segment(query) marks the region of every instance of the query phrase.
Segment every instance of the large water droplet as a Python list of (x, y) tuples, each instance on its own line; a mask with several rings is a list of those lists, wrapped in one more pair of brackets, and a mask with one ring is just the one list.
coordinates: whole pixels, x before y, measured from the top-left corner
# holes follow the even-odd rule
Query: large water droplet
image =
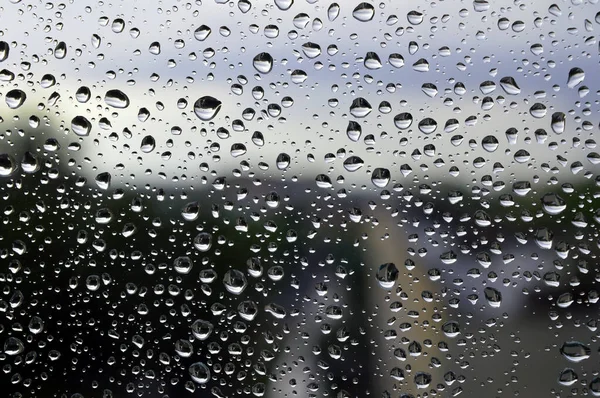
[(272, 56), (268, 52), (263, 52), (256, 55), (253, 59), (253, 65), (256, 70), (261, 73), (266, 74), (272, 70), (274, 61)]
[(223, 283), (227, 291), (233, 294), (239, 295), (243, 292), (247, 285), (246, 277), (242, 272), (236, 269), (229, 269), (225, 274), (223, 279)]
[(83, 116), (77, 116), (72, 119), (71, 124), (71, 129), (76, 135), (81, 136), (87, 136), (91, 133), (92, 126), (91, 122)]
[(5, 342), (4, 345), (4, 353), (11, 356), (17, 355), (23, 352), (24, 350), (24, 345), (22, 341), (18, 338), (10, 336)]
[(560, 134), (564, 133), (566, 125), (566, 117), (565, 113), (561, 112), (555, 112), (552, 116), (551, 123), (551, 127), (554, 133), (559, 134)]
[(193, 263), (190, 257), (186, 256), (180, 256), (175, 259), (173, 264), (174, 266), (174, 270), (179, 273), (182, 274), (188, 274), (191, 270), (193, 266)]
[(565, 200), (557, 194), (551, 193), (547, 193), (541, 198), (543, 209), (549, 214), (554, 215), (559, 214), (565, 210), (567, 206)]
[(8, 43), (4, 41), (0, 41), (0, 62), (1, 62), (5, 61), (8, 57), (10, 52), (10, 47)]
[(327, 14), (328, 16), (329, 21), (332, 22), (339, 16), (340, 11), (340, 7), (338, 3), (332, 3), (328, 8)]
[(204, 384), (208, 382), (210, 378), (210, 371), (207, 365), (202, 362), (196, 362), (190, 366), (188, 370), (191, 378), (195, 382), (199, 384)]
[(276, 5), (280, 10), (285, 11), (292, 7), (293, 3), (294, 5), (294, 0), (274, 0), (275, 5)]
[(387, 289), (391, 289), (395, 284), (399, 273), (397, 268), (394, 263), (385, 263), (380, 265), (377, 271), (376, 277), (381, 287)]
[(583, 344), (577, 341), (571, 341), (569, 342), (565, 342), (560, 349), (560, 353), (566, 358), (572, 362), (580, 362), (584, 360), (589, 358), (591, 353), (591, 349)]
[(4, 153), (0, 153), (0, 177), (7, 177), (11, 175), (15, 172), (17, 168), (17, 164), (12, 156), (8, 154)]
[(219, 100), (211, 96), (205, 96), (198, 99), (194, 104), (194, 112), (198, 118), (204, 121), (209, 121), (213, 119), (217, 115), (221, 108), (222, 102)]
[(12, 89), (5, 94), (5, 101), (7, 105), (10, 109), (16, 109), (23, 105), (26, 100), (27, 96), (26, 96), (25, 92), (19, 89)]
[(516, 95), (520, 94), (521, 90), (520, 88), (513, 77), (507, 76), (509, 77), (504, 77), (500, 80), (500, 84), (502, 88), (507, 94), (512, 95)]
[(502, 296), (501, 292), (494, 288), (490, 287), (486, 287), (484, 290), (484, 294), (487, 301), (490, 306), (495, 308), (500, 307), (502, 300)]
[(374, 16), (375, 12), (374, 6), (369, 3), (363, 2), (356, 6), (352, 13), (353, 17), (357, 20), (363, 22), (367, 22), (372, 20)]
[(355, 117), (359, 118), (363, 118), (367, 116), (372, 110), (370, 103), (365, 99), (363, 97), (354, 99), (350, 107), (350, 113)]
[(128, 107), (130, 103), (128, 96), (120, 90), (116, 89), (111, 89), (106, 92), (104, 100), (106, 104), (114, 108), (123, 109)]
[(56, 46), (54, 50), (54, 54), (55, 58), (59, 59), (63, 59), (66, 57), (67, 51), (67, 46), (65, 42), (61, 40)]

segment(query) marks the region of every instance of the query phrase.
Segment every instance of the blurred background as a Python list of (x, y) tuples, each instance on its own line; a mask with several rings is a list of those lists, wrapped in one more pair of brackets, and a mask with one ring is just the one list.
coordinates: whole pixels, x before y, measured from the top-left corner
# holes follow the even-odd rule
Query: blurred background
[(0, 231), (1, 383), (9, 397), (236, 396), (297, 397), (555, 396), (600, 395), (598, 372), (598, 156), (594, 137), (598, 124), (598, 88), (593, 72), (598, 64), (598, 8), (596, 2), (438, 2), (405, 5), (393, 1), (332, 3), (321, 0), (48, 2), (10, 0), (0, 6), (0, 59), (0, 190), (3, 210)]

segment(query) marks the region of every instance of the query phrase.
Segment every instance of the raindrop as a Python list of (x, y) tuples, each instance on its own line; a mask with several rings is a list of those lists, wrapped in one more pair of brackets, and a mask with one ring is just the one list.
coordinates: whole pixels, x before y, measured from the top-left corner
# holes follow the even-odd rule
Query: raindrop
[(363, 118), (367, 116), (372, 110), (371, 106), (367, 100), (361, 97), (354, 99), (350, 107), (350, 112), (354, 117), (359, 118)]
[(197, 362), (189, 366), (188, 370), (191, 378), (193, 381), (199, 384), (204, 384), (208, 382), (210, 378), (210, 371), (208, 367), (202, 362)]
[(194, 112), (199, 119), (203, 121), (209, 121), (213, 119), (219, 112), (221, 108), (222, 102), (215, 98), (211, 96), (205, 96), (198, 99), (194, 104)]
[(87, 136), (90, 134), (92, 127), (91, 123), (88, 119), (83, 116), (77, 116), (72, 119), (71, 124), (71, 129), (76, 135), (81, 136)]
[(377, 271), (376, 277), (381, 287), (385, 289), (391, 289), (395, 284), (399, 274), (398, 270), (395, 265), (396, 264), (390, 263), (386, 263), (381, 265), (380, 265)]
[(194, 30), (194, 38), (199, 41), (203, 41), (206, 40), (211, 33), (211, 28), (205, 25), (201, 25), (201, 26)]
[(372, 4), (363, 2), (356, 6), (352, 13), (353, 17), (357, 20), (363, 22), (367, 22), (372, 20), (374, 16), (375, 10)]
[(144, 137), (143, 138), (141, 142), (140, 149), (143, 153), (149, 153), (155, 150), (156, 144), (154, 137), (152, 135), (148, 135)]
[(27, 96), (26, 96), (25, 92), (19, 89), (12, 89), (5, 94), (5, 101), (7, 105), (10, 109), (17, 109), (23, 105), (26, 100)]
[(234, 269), (229, 269), (225, 274), (223, 279), (223, 283), (227, 291), (233, 294), (238, 295), (242, 293), (245, 289), (247, 285), (246, 277), (241, 271)]
[(565, 130), (566, 121), (566, 117), (565, 113), (561, 112), (555, 112), (552, 116), (551, 123), (551, 127), (554, 133), (558, 134), (562, 134)]
[(591, 349), (583, 344), (574, 340), (569, 342), (565, 342), (560, 349), (560, 353), (571, 362), (580, 362), (584, 360), (589, 358), (591, 354)]
[(120, 90), (116, 89), (111, 89), (106, 92), (104, 100), (106, 104), (114, 108), (123, 109), (128, 107), (130, 103), (129, 99), (125, 93)]
[(338, 3), (332, 3), (328, 8), (327, 14), (328, 16), (329, 21), (332, 22), (336, 20), (339, 15), (340, 11), (340, 7)]
[(16, 170), (17, 169), (17, 165), (13, 157), (5, 153), (0, 153), (0, 177), (8, 177), (13, 174)]
[(253, 65), (256, 70), (261, 73), (266, 74), (272, 70), (274, 61), (272, 56), (268, 52), (263, 52), (256, 55), (253, 59)]
[(285, 11), (291, 8), (294, 3), (294, 0), (274, 0), (275, 5), (280, 9), (280, 10)]
[(65, 42), (64, 41), (60, 41), (56, 46), (54, 50), (54, 55), (56, 59), (64, 59), (67, 53), (67, 46)]
[(10, 52), (10, 47), (8, 43), (4, 41), (0, 41), (0, 62), (4, 62), (8, 57)]

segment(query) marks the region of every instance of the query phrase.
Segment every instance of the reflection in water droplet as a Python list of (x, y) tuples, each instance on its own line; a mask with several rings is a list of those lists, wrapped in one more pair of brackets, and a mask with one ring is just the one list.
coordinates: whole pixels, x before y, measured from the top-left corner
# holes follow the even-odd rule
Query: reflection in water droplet
[(7, 106), (11, 109), (17, 109), (25, 103), (27, 97), (24, 91), (17, 89), (12, 89), (5, 94), (5, 99)]
[(233, 294), (238, 295), (242, 293), (245, 289), (247, 285), (247, 281), (245, 275), (240, 271), (236, 269), (229, 269), (225, 274), (223, 279), (223, 283), (227, 291)]
[(188, 370), (191, 378), (195, 382), (199, 384), (204, 384), (208, 382), (210, 378), (210, 371), (208, 367), (202, 362), (197, 362), (189, 366)]
[(261, 73), (266, 74), (272, 70), (274, 61), (272, 56), (266, 52), (262, 52), (255, 56), (253, 60), (253, 65), (256, 70)]
[(205, 121), (209, 121), (213, 119), (217, 115), (221, 108), (222, 102), (219, 100), (211, 96), (205, 96), (198, 99), (194, 104), (194, 112), (199, 119)]
[(10, 48), (9, 44), (5, 41), (0, 41), (0, 62), (4, 62), (8, 57), (10, 53)]
[(17, 168), (17, 164), (12, 156), (5, 153), (0, 153), (0, 177), (9, 177), (15, 172)]
[(395, 264), (391, 263), (387, 263), (380, 265), (377, 271), (376, 277), (381, 287), (385, 289), (391, 289), (396, 283), (397, 278), (399, 273), (397, 268), (396, 268)]
[[(106, 92), (104, 100), (106, 104), (115, 108), (121, 109), (128, 108), (130, 101), (126, 94), (120, 90), (116, 89), (111, 89)], [(80, 102), (86, 102), (85, 100)]]
[(92, 127), (91, 123), (88, 119), (83, 116), (77, 116), (72, 119), (71, 124), (71, 129), (76, 135), (81, 136), (87, 136), (90, 134)]
[(65, 42), (61, 40), (56, 46), (54, 50), (54, 54), (55, 58), (60, 59), (62, 59), (66, 57), (67, 51), (67, 46)]
[(277, 7), (278, 8), (283, 11), (287, 10), (292, 7), (293, 3), (294, 5), (294, 0), (274, 0), (274, 2)]
[(365, 2), (363, 2), (356, 6), (353, 11), (352, 14), (355, 19), (362, 22), (367, 22), (372, 20), (375, 14), (375, 10), (372, 4)]
[(583, 344), (577, 341), (572, 341), (568, 342), (565, 342), (560, 349), (561, 354), (571, 362), (580, 362), (584, 360), (589, 358), (591, 354), (591, 349)]
[(355, 117), (359, 118), (363, 118), (367, 116), (372, 110), (371, 106), (367, 100), (361, 97), (354, 99), (350, 107), (350, 113)]
[(199, 41), (203, 41), (206, 40), (211, 33), (212, 32), (211, 28), (206, 25), (201, 25), (201, 26), (197, 28), (194, 32), (194, 38)]
[(140, 146), (140, 150), (144, 153), (149, 153), (155, 150), (156, 144), (154, 137), (152, 135), (148, 135), (144, 137), (143, 138)]

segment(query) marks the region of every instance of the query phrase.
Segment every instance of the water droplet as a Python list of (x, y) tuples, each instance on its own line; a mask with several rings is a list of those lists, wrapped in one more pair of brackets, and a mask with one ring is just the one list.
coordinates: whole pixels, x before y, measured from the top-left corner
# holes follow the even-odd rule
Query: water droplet
[(360, 157), (356, 156), (351, 156), (346, 159), (343, 164), (344, 167), (347, 171), (352, 172), (356, 171), (362, 167), (363, 167), (364, 163), (364, 162)]
[(111, 174), (108, 172), (103, 172), (98, 174), (95, 178), (95, 182), (98, 187), (103, 190), (107, 190), (110, 186), (111, 182)]
[(241, 271), (234, 269), (229, 269), (225, 274), (223, 279), (223, 283), (227, 291), (233, 294), (238, 295), (242, 293), (245, 289), (247, 285), (247, 281), (245, 275)]
[(372, 110), (372, 108), (368, 101), (361, 97), (353, 100), (353, 101), (350, 107), (350, 113), (355, 117), (359, 118), (363, 118), (367, 116)]
[(186, 256), (180, 256), (175, 259), (173, 264), (174, 266), (175, 271), (181, 274), (187, 274), (191, 271), (193, 264), (193, 263), (190, 257)]
[(54, 55), (56, 59), (63, 59), (66, 57), (67, 51), (67, 46), (65, 42), (64, 41), (60, 41), (56, 46), (54, 50)]
[(373, 52), (367, 52), (366, 57), (365, 55), (364, 65), (367, 69), (372, 70), (376, 70), (381, 68), (382, 64), (380, 59), (377, 53)]
[(391, 53), (388, 58), (388, 62), (395, 68), (400, 68), (404, 66), (405, 62), (405, 61), (402, 55), (397, 53)]
[(13, 174), (16, 170), (17, 168), (17, 164), (12, 156), (9, 155), (5, 153), (0, 153), (0, 177), (8, 177)]
[(502, 88), (507, 94), (512, 95), (516, 95), (520, 94), (521, 90), (520, 88), (513, 77), (507, 76), (509, 77), (504, 77), (500, 80), (500, 84)]
[(150, 54), (155, 55), (159, 55), (161, 52), (161, 46), (160, 42), (152, 42), (150, 45), (148, 50)]
[(263, 52), (256, 55), (253, 59), (253, 65), (255, 69), (259, 72), (263, 74), (267, 74), (272, 70), (274, 61), (272, 56), (268, 52)]
[(442, 325), (442, 330), (445, 335), (450, 338), (454, 338), (460, 334), (460, 324), (456, 321), (451, 320), (446, 322)]
[(371, 177), (371, 181), (375, 186), (379, 188), (383, 188), (387, 186), (389, 182), (391, 177), (390, 172), (388, 169), (384, 168), (377, 168), (373, 170)]
[(407, 19), (410, 24), (414, 25), (418, 25), (422, 23), (423, 21), (423, 14), (420, 12), (414, 10), (407, 13)]
[(560, 349), (560, 353), (571, 362), (580, 362), (584, 360), (589, 358), (591, 353), (591, 349), (580, 342), (574, 341), (569, 342), (565, 342)]
[(547, 193), (541, 198), (543, 208), (548, 214), (553, 215), (559, 214), (565, 210), (567, 206), (565, 200), (557, 194), (551, 193)]
[(391, 289), (395, 284), (399, 273), (397, 267), (392, 263), (385, 263), (380, 265), (377, 271), (376, 277), (381, 287), (385, 289)]
[(211, 249), (212, 243), (212, 236), (210, 233), (206, 232), (201, 232), (194, 238), (193, 242), (194, 246), (198, 251), (202, 252), (206, 252)]
[[(116, 89), (111, 89), (106, 92), (104, 100), (106, 104), (114, 108), (123, 109), (128, 107), (130, 103), (128, 96), (120, 90)], [(80, 101), (85, 103), (87, 101)]]
[(207, 339), (212, 333), (214, 329), (213, 324), (207, 321), (199, 319), (193, 322), (191, 326), (192, 333), (197, 340), (203, 341)]
[(195, 382), (199, 384), (204, 384), (208, 382), (210, 378), (210, 371), (207, 365), (202, 362), (196, 362), (190, 366), (188, 370), (191, 378)]
[(328, 16), (329, 21), (331, 22), (335, 21), (338, 17), (340, 12), (340, 7), (338, 3), (332, 3), (328, 8), (327, 14)]
[(431, 382), (432, 382), (432, 378), (431, 374), (424, 372), (417, 372), (414, 377), (414, 382), (417, 387), (417, 388), (422, 389), (428, 388)]
[(4, 345), (4, 353), (8, 355), (13, 356), (17, 355), (23, 352), (25, 347), (24, 346), (23, 342), (18, 338), (10, 336), (5, 342)]
[(551, 123), (551, 127), (554, 133), (558, 134), (562, 134), (565, 130), (566, 122), (566, 117), (565, 113), (561, 112), (555, 112), (552, 116)]
[(199, 119), (203, 121), (209, 121), (213, 119), (217, 115), (221, 108), (222, 103), (217, 99), (211, 96), (205, 96), (198, 99), (194, 104), (194, 112)]
[(155, 150), (156, 144), (154, 137), (152, 135), (148, 135), (144, 137), (143, 138), (140, 145), (140, 150), (144, 153), (149, 153)]
[[(40, 167), (39, 157), (35, 154), (30, 151), (26, 151), (23, 155), (21, 162), (21, 168), (24, 172), (29, 174), (34, 173), (38, 171)], [(0, 174), (1, 176), (1, 171)]]
[(418, 72), (428, 72), (429, 70), (429, 64), (427, 60), (423, 58), (422, 58), (418, 60), (412, 65), (413, 70), (417, 71)]
[(375, 10), (372, 4), (363, 2), (356, 6), (352, 13), (353, 17), (357, 20), (363, 22), (367, 22), (372, 20), (374, 16)]
[(497, 289), (490, 287), (486, 287), (484, 290), (484, 294), (487, 301), (490, 306), (496, 308), (500, 307), (502, 300), (502, 294)]
[(83, 116), (77, 116), (72, 119), (71, 124), (71, 129), (76, 135), (81, 136), (87, 136), (90, 134), (92, 127), (91, 123), (88, 119)]
[(558, 379), (558, 382), (562, 385), (567, 387), (572, 385), (578, 381), (578, 376), (574, 369), (570, 368), (567, 368), (562, 371), (561, 372)]
[(0, 41), (0, 62), (1, 62), (5, 61), (8, 57), (10, 53), (10, 47), (8, 43), (4, 41)]
[(304, 52), (305, 56), (311, 59), (318, 57), (321, 53), (321, 48), (318, 44), (310, 42), (308, 42), (302, 45), (303, 54)]
[(274, 2), (278, 9), (285, 11), (292, 7), (293, 3), (294, 5), (294, 0), (274, 0)]
[(25, 92), (19, 89), (12, 89), (5, 94), (5, 101), (7, 105), (10, 109), (17, 109), (25, 103), (27, 97)]

